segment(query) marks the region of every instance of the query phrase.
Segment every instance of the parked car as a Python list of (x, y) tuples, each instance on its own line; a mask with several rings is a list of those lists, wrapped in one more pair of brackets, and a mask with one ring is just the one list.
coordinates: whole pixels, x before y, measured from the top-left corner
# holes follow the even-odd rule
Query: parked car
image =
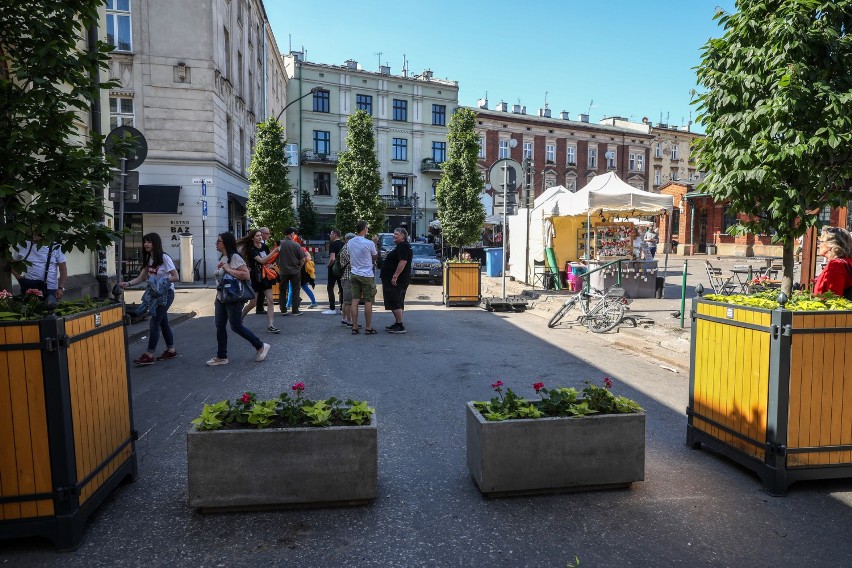
[(393, 239), (393, 233), (378, 233), (379, 238), (377, 267), (381, 268), (383, 263), (389, 252), (393, 250), (396, 245)]
[(419, 279), (426, 279), (435, 283), (439, 283), (442, 281), (443, 269), (443, 265), (432, 244), (424, 243), (411, 243), (413, 255), (411, 274), (412, 280)]

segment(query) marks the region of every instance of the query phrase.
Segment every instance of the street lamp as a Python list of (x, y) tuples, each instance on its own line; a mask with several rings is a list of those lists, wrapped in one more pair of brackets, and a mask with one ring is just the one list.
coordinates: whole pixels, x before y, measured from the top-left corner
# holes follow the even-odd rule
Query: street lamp
[(305, 94), (290, 102), (284, 107), (276, 117), (276, 121), (278, 121), (284, 112), (288, 108), (292, 105), (304, 98), (310, 95), (313, 95), (322, 90), (322, 86), (316, 86), (306, 93)]

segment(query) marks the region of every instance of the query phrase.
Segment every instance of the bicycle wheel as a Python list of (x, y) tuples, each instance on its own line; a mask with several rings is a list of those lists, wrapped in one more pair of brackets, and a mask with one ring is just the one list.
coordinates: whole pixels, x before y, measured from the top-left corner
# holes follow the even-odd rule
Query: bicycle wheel
[(565, 302), (562, 307), (560, 307), (548, 323), (548, 328), (554, 328), (563, 317), (573, 308), (577, 301), (576, 297)]
[(587, 319), (585, 323), (590, 330), (595, 333), (603, 333), (611, 330), (617, 326), (623, 319), (625, 309), (623, 303), (617, 298), (605, 298), (601, 303)]

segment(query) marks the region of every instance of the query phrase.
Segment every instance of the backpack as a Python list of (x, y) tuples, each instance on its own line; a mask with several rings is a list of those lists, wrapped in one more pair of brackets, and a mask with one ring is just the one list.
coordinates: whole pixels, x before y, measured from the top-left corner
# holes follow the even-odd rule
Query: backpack
[(338, 279), (342, 277), (343, 271), (343, 267), (340, 261), (340, 253), (335, 255), (335, 260), (332, 266), (332, 273), (334, 277)]

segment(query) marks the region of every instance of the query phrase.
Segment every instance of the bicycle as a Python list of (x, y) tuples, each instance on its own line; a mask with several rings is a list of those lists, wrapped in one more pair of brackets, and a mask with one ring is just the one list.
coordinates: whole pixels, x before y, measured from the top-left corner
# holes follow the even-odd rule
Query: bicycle
[[(594, 333), (604, 333), (611, 330), (621, 323), (624, 317), (625, 307), (629, 301), (623, 288), (613, 286), (605, 293), (594, 289), (589, 293), (583, 291), (566, 301), (548, 322), (548, 328), (554, 328), (578, 303), (582, 313), (575, 322), (586, 326)], [(597, 302), (590, 306), (592, 298), (597, 298)]]

